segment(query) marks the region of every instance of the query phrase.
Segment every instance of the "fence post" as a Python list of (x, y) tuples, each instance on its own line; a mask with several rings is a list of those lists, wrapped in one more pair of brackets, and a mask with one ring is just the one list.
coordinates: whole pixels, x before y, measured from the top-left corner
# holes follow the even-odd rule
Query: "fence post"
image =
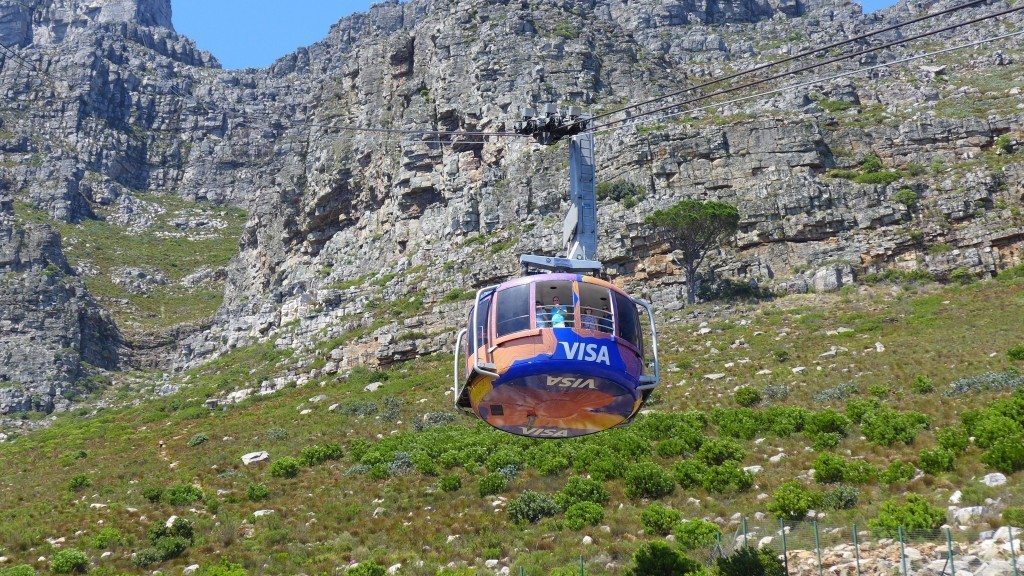
[(853, 526), (853, 541), (854, 545), (856, 570), (857, 576), (861, 576), (861, 571), (859, 549), (859, 538), (857, 526), (855, 523)]
[(524, 567), (520, 567), (519, 570), (519, 576), (525, 576), (525, 569)]
[(585, 576), (585, 570), (584, 559), (582, 555), (581, 555), (579, 560), (580, 572), (580, 576)]
[(817, 555), (818, 571), (819, 576), (823, 576), (822, 556), (821, 551), (819, 530), (817, 520), (813, 521), (813, 525), (815, 540), (815, 546)]
[(780, 518), (779, 523), (783, 546), (783, 555), (785, 571), (786, 575), (789, 576), (788, 561), (788, 548), (786, 530), (784, 519)]
[(900, 560), (902, 571), (903, 576), (909, 576), (906, 559), (905, 551), (904, 536), (904, 532), (901, 526), (898, 529), (898, 535), (900, 547)]
[(951, 531), (948, 527), (946, 530), (947, 542), (949, 557), (949, 561), (951, 573), (951, 576), (956, 576), (955, 560), (955, 556), (951, 534)]
[(743, 547), (747, 547), (749, 545), (748, 538), (748, 532), (747, 519), (744, 515), (742, 518), (743, 545)]
[(1017, 557), (1014, 545), (1013, 536), (1012, 532), (1013, 528), (1012, 526), (1008, 526), (1008, 532), (1010, 551), (1012, 560), (1013, 572), (1013, 576), (1019, 576), (1017, 561)]

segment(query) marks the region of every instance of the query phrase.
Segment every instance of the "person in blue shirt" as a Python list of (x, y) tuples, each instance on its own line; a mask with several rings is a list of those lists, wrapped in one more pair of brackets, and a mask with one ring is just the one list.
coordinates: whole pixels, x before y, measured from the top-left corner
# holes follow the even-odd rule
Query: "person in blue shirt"
[(560, 299), (556, 296), (552, 298), (552, 305), (550, 308), (550, 318), (552, 327), (559, 328), (565, 328), (566, 312), (566, 308), (560, 304)]

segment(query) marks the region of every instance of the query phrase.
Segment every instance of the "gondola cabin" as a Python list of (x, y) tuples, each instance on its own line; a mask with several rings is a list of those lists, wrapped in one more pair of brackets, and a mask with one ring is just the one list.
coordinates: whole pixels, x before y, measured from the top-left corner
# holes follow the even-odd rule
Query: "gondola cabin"
[(637, 413), (659, 380), (656, 334), (651, 304), (634, 299), (607, 281), (575, 273), (550, 273), (527, 276), (480, 290), (469, 313), (468, 326), (459, 333), (456, 348), (454, 393), (456, 406), (504, 431), (519, 435), (544, 438), (567, 438), (600, 432), (630, 421)]

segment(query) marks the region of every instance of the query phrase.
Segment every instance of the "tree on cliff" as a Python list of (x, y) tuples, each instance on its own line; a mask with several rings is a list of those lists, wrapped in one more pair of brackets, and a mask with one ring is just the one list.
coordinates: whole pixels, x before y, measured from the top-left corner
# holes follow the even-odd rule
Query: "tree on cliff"
[(729, 204), (715, 201), (701, 201), (689, 199), (683, 200), (668, 208), (654, 212), (645, 220), (658, 228), (672, 248), (681, 252), (682, 256), (676, 261), (683, 268), (687, 286), (687, 303), (692, 304), (696, 301), (697, 289), (697, 272), (708, 252), (733, 236), (737, 231), (740, 218), (737, 208)]

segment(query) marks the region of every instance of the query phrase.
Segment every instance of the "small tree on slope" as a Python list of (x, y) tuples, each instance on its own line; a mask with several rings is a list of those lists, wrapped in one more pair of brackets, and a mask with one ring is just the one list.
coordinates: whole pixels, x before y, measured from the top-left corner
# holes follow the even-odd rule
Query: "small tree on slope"
[(647, 222), (656, 226), (664, 233), (671, 247), (682, 252), (682, 259), (676, 262), (683, 267), (687, 285), (687, 303), (695, 304), (697, 292), (697, 272), (708, 252), (733, 236), (738, 228), (740, 217), (736, 207), (725, 203), (714, 201), (701, 201), (688, 199), (683, 200), (664, 210), (658, 210), (647, 218)]

